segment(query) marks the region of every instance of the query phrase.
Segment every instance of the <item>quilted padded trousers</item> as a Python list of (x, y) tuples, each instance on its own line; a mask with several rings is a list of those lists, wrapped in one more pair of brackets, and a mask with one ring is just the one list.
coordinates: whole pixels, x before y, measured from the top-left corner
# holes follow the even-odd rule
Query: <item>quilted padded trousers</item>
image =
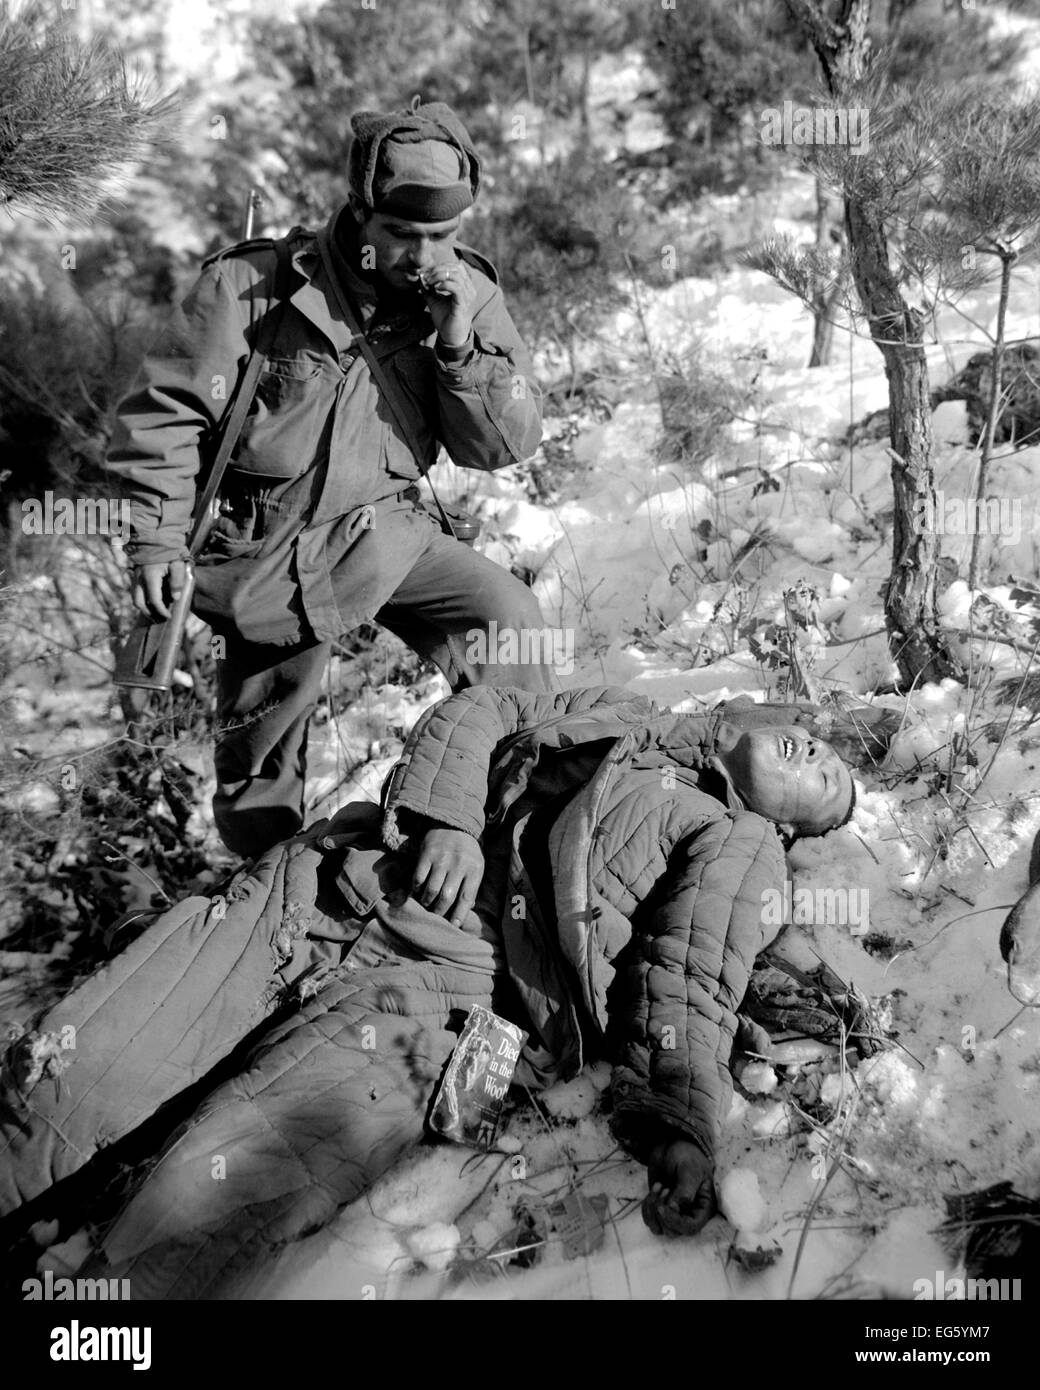
[(199, 1299), (219, 1297), (238, 1272), (248, 1270), (285, 1244), (316, 1230), (362, 1193), (422, 1136), (430, 1099), (471, 1005), (492, 1003), (494, 951), (473, 913), (464, 928), (454, 928), (406, 895), (411, 865), (362, 832), (347, 851), (337, 882), (350, 908), (338, 924), (316, 916), (309, 924), (325, 937), (297, 931), (290, 947), (285, 924), (306, 911), (286, 887), (294, 858), (283, 845), (260, 861), (241, 898), (217, 920), (187, 903), (169, 912), (113, 963), (94, 975), (43, 1020), (41, 1034), (75, 1027), (74, 1062), (61, 1077), (61, 1092), (46, 1078), (28, 1095), (29, 1111), (17, 1124), (3, 1117), (4, 1151), (0, 1156), (0, 1210), (5, 1213), (79, 1167), (101, 1147), (128, 1132), (209, 1069), (277, 1007), (285, 989), (320, 967), (327, 971), (319, 991), (264, 1034), (236, 1076), (213, 1091), (167, 1148), (103, 1239), (104, 1264), (85, 1272), (129, 1279), (132, 1299)]

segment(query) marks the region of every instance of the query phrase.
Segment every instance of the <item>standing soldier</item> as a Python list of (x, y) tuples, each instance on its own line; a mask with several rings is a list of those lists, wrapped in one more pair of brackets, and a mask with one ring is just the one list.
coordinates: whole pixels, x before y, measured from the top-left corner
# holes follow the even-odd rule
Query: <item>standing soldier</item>
[[(462, 215), (479, 188), (479, 161), (466, 130), (448, 105), (415, 103), (403, 113), (355, 113), (349, 161), (349, 201), (317, 232), (294, 227), (281, 244), (265, 239), (243, 242), (211, 257), (120, 411), (109, 459), (131, 501), (130, 559), (135, 607), (152, 619), (163, 619), (186, 581), (186, 542), (203, 448), (212, 440), (269, 308), (285, 301), (254, 400), (222, 485), (219, 515), (198, 558), (194, 608), (223, 640), (217, 712), (215, 821), (228, 848), (250, 857), (296, 832), (302, 823), (307, 727), (333, 640), (373, 618), (441, 668), (454, 690), (479, 683), (548, 691), (554, 676), (541, 662), (505, 664), (486, 635), (493, 620), (500, 632), (545, 627), (538, 603), (519, 579), (448, 535), (423, 507), (417, 481), (435, 461), (439, 442), (461, 467), (492, 470), (531, 456), (541, 440), (540, 395), (490, 262), (456, 240)], [(279, 263), (289, 269), (279, 296)]]

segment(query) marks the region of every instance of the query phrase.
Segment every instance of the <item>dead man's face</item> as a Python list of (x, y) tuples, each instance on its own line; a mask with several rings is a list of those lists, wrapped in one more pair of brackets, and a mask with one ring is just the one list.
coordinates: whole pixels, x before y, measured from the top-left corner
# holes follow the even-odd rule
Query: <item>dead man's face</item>
[(793, 824), (798, 831), (820, 832), (840, 824), (849, 809), (853, 788), (849, 769), (829, 744), (814, 738), (798, 726), (756, 729), (744, 732), (734, 745), (719, 758), (748, 808), (776, 822)]

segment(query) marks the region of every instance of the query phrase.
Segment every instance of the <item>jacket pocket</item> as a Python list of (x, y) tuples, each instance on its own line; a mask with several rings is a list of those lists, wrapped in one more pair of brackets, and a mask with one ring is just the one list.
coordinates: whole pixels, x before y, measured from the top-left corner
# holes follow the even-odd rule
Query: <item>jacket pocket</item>
[(252, 499), (247, 499), (243, 505), (232, 507), (225, 503), (211, 529), (202, 552), (204, 557), (223, 558), (243, 558), (258, 554), (263, 544), (264, 536), (263, 516)]
[(302, 401), (305, 397), (309, 384), (315, 382), (321, 374), (321, 365), (308, 359), (296, 358), (269, 358), (257, 387), (256, 398), (272, 413), (286, 409)]
[(319, 457), (341, 375), (337, 366), (330, 366), (316, 357), (270, 358), (262, 374), (243, 429), (234, 464), (238, 472), (267, 478), (290, 479), (298, 477), (312, 467)]
[(363, 845), (347, 848), (336, 879), (337, 887), (349, 909), (360, 917), (366, 917), (377, 902), (391, 895), (408, 890), (410, 877), (399, 862), (399, 857), (383, 847), (368, 847)]

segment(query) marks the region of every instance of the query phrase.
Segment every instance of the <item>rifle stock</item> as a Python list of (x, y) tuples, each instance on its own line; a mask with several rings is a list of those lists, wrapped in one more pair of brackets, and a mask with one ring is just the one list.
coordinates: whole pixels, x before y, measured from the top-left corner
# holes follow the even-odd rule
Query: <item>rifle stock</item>
[(170, 618), (163, 620), (152, 620), (142, 615), (138, 617), (129, 634), (117, 652), (113, 680), (116, 685), (162, 691), (172, 688), (174, 671), (182, 643), (195, 585), (194, 567), (188, 561), (184, 585), (172, 607)]

